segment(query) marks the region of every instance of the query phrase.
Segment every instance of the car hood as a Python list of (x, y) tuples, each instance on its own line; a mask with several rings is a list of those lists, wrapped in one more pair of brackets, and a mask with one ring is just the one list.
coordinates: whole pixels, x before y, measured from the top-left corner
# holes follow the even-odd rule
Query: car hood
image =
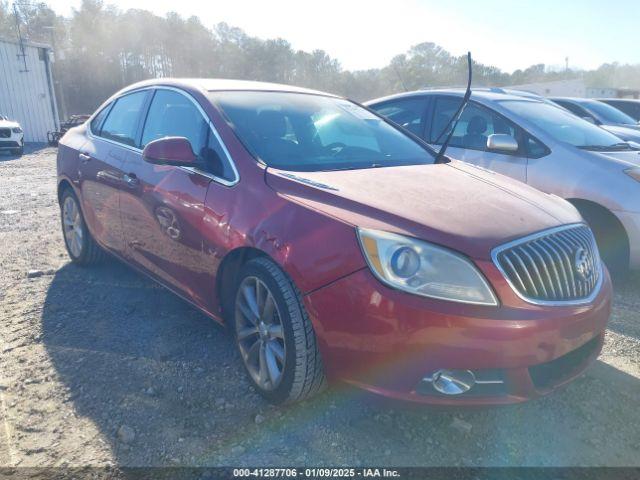
[(603, 128), (613, 134), (626, 141), (632, 141), (640, 143), (640, 127), (636, 128), (631, 126), (607, 125), (602, 125), (602, 129)]
[(268, 168), (266, 174), (267, 184), (284, 196), (355, 226), (384, 230), (409, 235), (452, 248), (478, 259), (488, 259), (493, 248), (508, 241), (563, 224), (580, 222), (581, 218), (573, 206), (558, 197), (543, 193), (507, 177), (458, 161), (445, 164), (406, 166), (325, 172), (289, 172)]
[(17, 122), (5, 120), (0, 120), (0, 128), (12, 128), (19, 127), (19, 125)]
[(589, 152), (594, 155), (600, 157), (604, 157), (608, 159), (613, 159), (619, 162), (625, 162), (621, 165), (630, 164), (628, 165), (640, 166), (640, 151), (622, 151), (618, 152)]

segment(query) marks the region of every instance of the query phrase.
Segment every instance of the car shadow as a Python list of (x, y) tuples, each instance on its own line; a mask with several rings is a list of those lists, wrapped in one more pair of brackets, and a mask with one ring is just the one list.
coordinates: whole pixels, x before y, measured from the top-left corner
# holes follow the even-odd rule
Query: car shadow
[(634, 271), (625, 278), (616, 282), (614, 286), (614, 311), (609, 323), (609, 329), (618, 334), (636, 339), (640, 339), (640, 322), (638, 318), (638, 312), (640, 312), (640, 272)]
[[(377, 402), (346, 387), (335, 387), (316, 398), (294, 406), (278, 408), (267, 405), (250, 387), (230, 334), (182, 300), (122, 264), (113, 261), (89, 270), (69, 264), (58, 270), (49, 286), (42, 314), (42, 339), (58, 376), (68, 391), (78, 416), (88, 417), (100, 430), (119, 466), (162, 465), (212, 466), (219, 465), (364, 465), (417, 466), (486, 465), (638, 465), (637, 448), (640, 443), (637, 410), (640, 389), (638, 379), (598, 360), (581, 378), (550, 396), (518, 406), (474, 411), (443, 411)], [(135, 439), (124, 441), (117, 433), (123, 425), (134, 431)]]
[(16, 155), (9, 151), (0, 150), (0, 162), (6, 162), (20, 159), (24, 155), (34, 154), (51, 147), (45, 143), (25, 143), (23, 155)]

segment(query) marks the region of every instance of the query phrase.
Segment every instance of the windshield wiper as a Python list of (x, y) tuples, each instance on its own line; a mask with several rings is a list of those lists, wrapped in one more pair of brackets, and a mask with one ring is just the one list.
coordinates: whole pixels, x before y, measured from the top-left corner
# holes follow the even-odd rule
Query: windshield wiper
[(444, 142), (435, 159), (435, 163), (443, 163), (448, 161), (444, 155), (455, 130), (463, 110), (467, 103), (471, 95), (472, 71), (472, 63), (471, 54), (469, 51), (467, 55), (468, 65), (468, 81), (466, 90), (461, 104), (455, 114), (450, 120), (443, 132), (446, 132), (449, 127), (451, 128)]
[(591, 145), (579, 146), (577, 147), (584, 150), (599, 151), (604, 151), (602, 152), (611, 151), (638, 150), (626, 142), (620, 142), (618, 143), (607, 146), (603, 145)]

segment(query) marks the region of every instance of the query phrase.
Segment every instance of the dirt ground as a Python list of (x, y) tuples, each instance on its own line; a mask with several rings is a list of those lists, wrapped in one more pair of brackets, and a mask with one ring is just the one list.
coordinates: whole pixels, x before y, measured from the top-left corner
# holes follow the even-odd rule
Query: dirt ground
[[(311, 401), (293, 407), (277, 408), (268, 405), (250, 387), (230, 336), (182, 300), (116, 261), (94, 269), (82, 269), (70, 264), (63, 247), (55, 191), (55, 149), (31, 149), (20, 159), (0, 154), (0, 466), (166, 466), (267, 465), (510, 466), (640, 466), (640, 275), (635, 275), (616, 292), (614, 312), (602, 357), (577, 381), (547, 397), (520, 406), (474, 411), (436, 411), (375, 402), (348, 388), (337, 387)], [(40, 276), (27, 278), (31, 270), (39, 270)]]

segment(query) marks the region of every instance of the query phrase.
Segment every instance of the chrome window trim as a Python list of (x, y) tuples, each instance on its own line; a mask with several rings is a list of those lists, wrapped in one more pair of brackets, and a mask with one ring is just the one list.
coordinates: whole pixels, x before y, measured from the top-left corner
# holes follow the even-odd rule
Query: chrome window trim
[[(234, 179), (230, 180), (217, 176), (209, 172), (193, 167), (178, 166), (179, 169), (204, 176), (224, 186), (231, 187), (237, 184), (240, 180), (239, 172), (226, 146), (212, 122), (200, 105), (190, 94), (176, 87), (164, 86), (148, 86), (130, 91), (112, 100), (113, 103), (125, 96), (130, 94), (148, 90), (167, 90), (174, 91), (188, 98), (196, 107), (209, 126), (215, 137), (221, 146), (234, 175)], [(142, 155), (142, 149), (124, 144), (119, 142), (96, 135), (91, 129), (90, 123), (93, 119), (102, 109), (98, 109), (88, 121), (90, 126), (87, 129), (88, 136), (93, 140), (100, 140), (129, 150)]]
[(604, 272), (602, 266), (602, 261), (598, 255), (599, 267), (598, 276), (598, 280), (591, 294), (587, 297), (575, 300), (555, 301), (549, 301), (533, 299), (521, 294), (517, 288), (511, 281), (498, 260), (498, 255), (503, 251), (539, 238), (547, 236), (554, 233), (572, 229), (583, 226), (589, 227), (585, 223), (579, 222), (546, 229), (495, 247), (491, 252), (492, 262), (500, 272), (512, 290), (519, 298), (528, 303), (541, 306), (564, 306), (583, 305), (591, 303), (599, 295), (604, 279)]

